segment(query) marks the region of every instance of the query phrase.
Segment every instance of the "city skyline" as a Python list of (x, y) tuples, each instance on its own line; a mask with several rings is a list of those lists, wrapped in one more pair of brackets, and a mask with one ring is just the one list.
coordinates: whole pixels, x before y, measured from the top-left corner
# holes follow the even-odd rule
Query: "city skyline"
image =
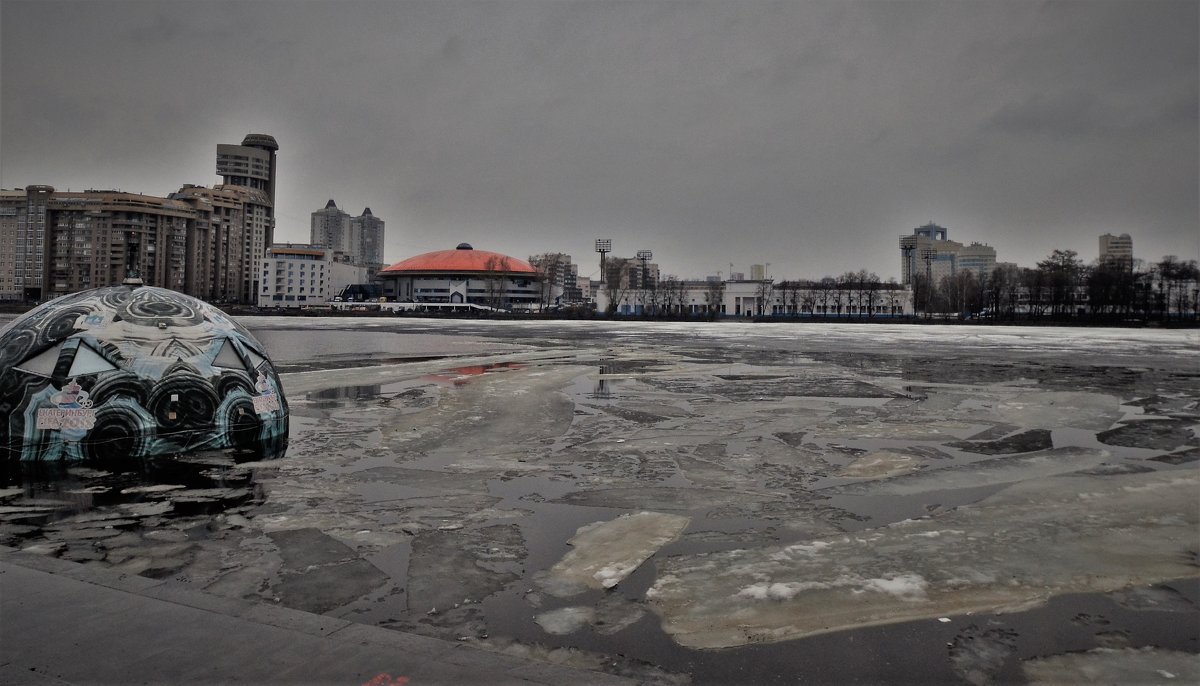
[(370, 207), (389, 222), (384, 254), (387, 262), (465, 242), (519, 256), (558, 250), (572, 255), (584, 276), (599, 270), (590, 248), (595, 238), (610, 238), (621, 255), (652, 248), (664, 274), (695, 277), (768, 263), (776, 278), (816, 278), (862, 268), (899, 279), (896, 237), (930, 221), (951, 229), (956, 240), (990, 244), (1004, 260), (1030, 266), (1056, 248), (1075, 249), (1086, 262), (1096, 258), (1098, 235), (1130, 233), (1141, 259), (1200, 257), (1197, 155), (1197, 9), (1195, 3), (683, 3), (309, 3), (298, 7), (273, 3), (30, 3), (7, 0), (0, 7), (3, 64), (0, 187), (49, 184), (59, 189), (110, 188), (164, 197), (186, 183), (213, 185), (212, 147), (256, 130), (280, 141), (275, 241), (305, 242), (311, 213), (333, 196), (345, 207)]

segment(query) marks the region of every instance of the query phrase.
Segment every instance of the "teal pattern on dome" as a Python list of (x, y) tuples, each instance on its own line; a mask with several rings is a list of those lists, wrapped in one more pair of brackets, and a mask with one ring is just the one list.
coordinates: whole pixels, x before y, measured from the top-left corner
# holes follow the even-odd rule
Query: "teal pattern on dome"
[(204, 449), (237, 449), (263, 459), (281, 457), (287, 449), (288, 407), (277, 373), (262, 345), (244, 328), (215, 307), (184, 294), (162, 288), (121, 285), (70, 294), (38, 306), (0, 330), (0, 459), (29, 461), (140, 458), (177, 455)]

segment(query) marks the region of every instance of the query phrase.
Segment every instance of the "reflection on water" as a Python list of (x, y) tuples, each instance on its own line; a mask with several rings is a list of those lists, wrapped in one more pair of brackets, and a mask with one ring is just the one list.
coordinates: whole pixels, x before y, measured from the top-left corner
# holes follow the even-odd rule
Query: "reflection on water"
[(370, 385), (356, 385), (331, 388), (307, 393), (304, 397), (311, 402), (313, 407), (319, 409), (330, 409), (340, 406), (342, 401), (376, 397), (380, 394), (381, 384), (372, 384)]
[(443, 385), (461, 386), (472, 381), (478, 377), (491, 372), (512, 371), (523, 369), (526, 365), (518, 363), (506, 362), (463, 366), (449, 369), (440, 373), (427, 375), (421, 378)]

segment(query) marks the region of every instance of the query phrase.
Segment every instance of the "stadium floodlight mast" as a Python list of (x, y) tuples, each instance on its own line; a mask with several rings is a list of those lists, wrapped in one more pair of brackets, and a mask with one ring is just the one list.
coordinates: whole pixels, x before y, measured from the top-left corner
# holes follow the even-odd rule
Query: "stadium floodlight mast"
[(595, 239), (595, 251), (600, 254), (600, 283), (606, 283), (606, 265), (605, 258), (607, 253), (611, 252), (612, 244), (611, 239)]
[(922, 248), (920, 251), (920, 257), (925, 261), (926, 267), (925, 302), (926, 317), (930, 316), (928, 311), (932, 298), (932, 292), (933, 288), (932, 277), (932, 262), (938, 257), (938, 251), (934, 248)]
[(911, 285), (915, 283), (916, 275), (916, 270), (912, 258), (912, 254), (916, 247), (916, 239), (910, 235), (900, 235), (899, 246), (904, 258), (903, 266), (908, 272), (907, 284)]

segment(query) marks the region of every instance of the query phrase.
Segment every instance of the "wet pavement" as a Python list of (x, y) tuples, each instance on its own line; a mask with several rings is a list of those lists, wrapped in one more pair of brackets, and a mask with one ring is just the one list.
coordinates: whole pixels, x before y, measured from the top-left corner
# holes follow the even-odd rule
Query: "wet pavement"
[(653, 683), (1062, 682), (1122, 666), (1125, 681), (1172, 683), (1200, 680), (1200, 349), (1195, 332), (1142, 330), (845, 325), (467, 322), (411, 319), (278, 319), (243, 318), (278, 364), (292, 411), (291, 447), (285, 459), (266, 463), (233, 453), (200, 454), (174, 463), (7, 467), (0, 485), (0, 543), (91, 567), (179, 583), (215, 596), (258, 602)]

